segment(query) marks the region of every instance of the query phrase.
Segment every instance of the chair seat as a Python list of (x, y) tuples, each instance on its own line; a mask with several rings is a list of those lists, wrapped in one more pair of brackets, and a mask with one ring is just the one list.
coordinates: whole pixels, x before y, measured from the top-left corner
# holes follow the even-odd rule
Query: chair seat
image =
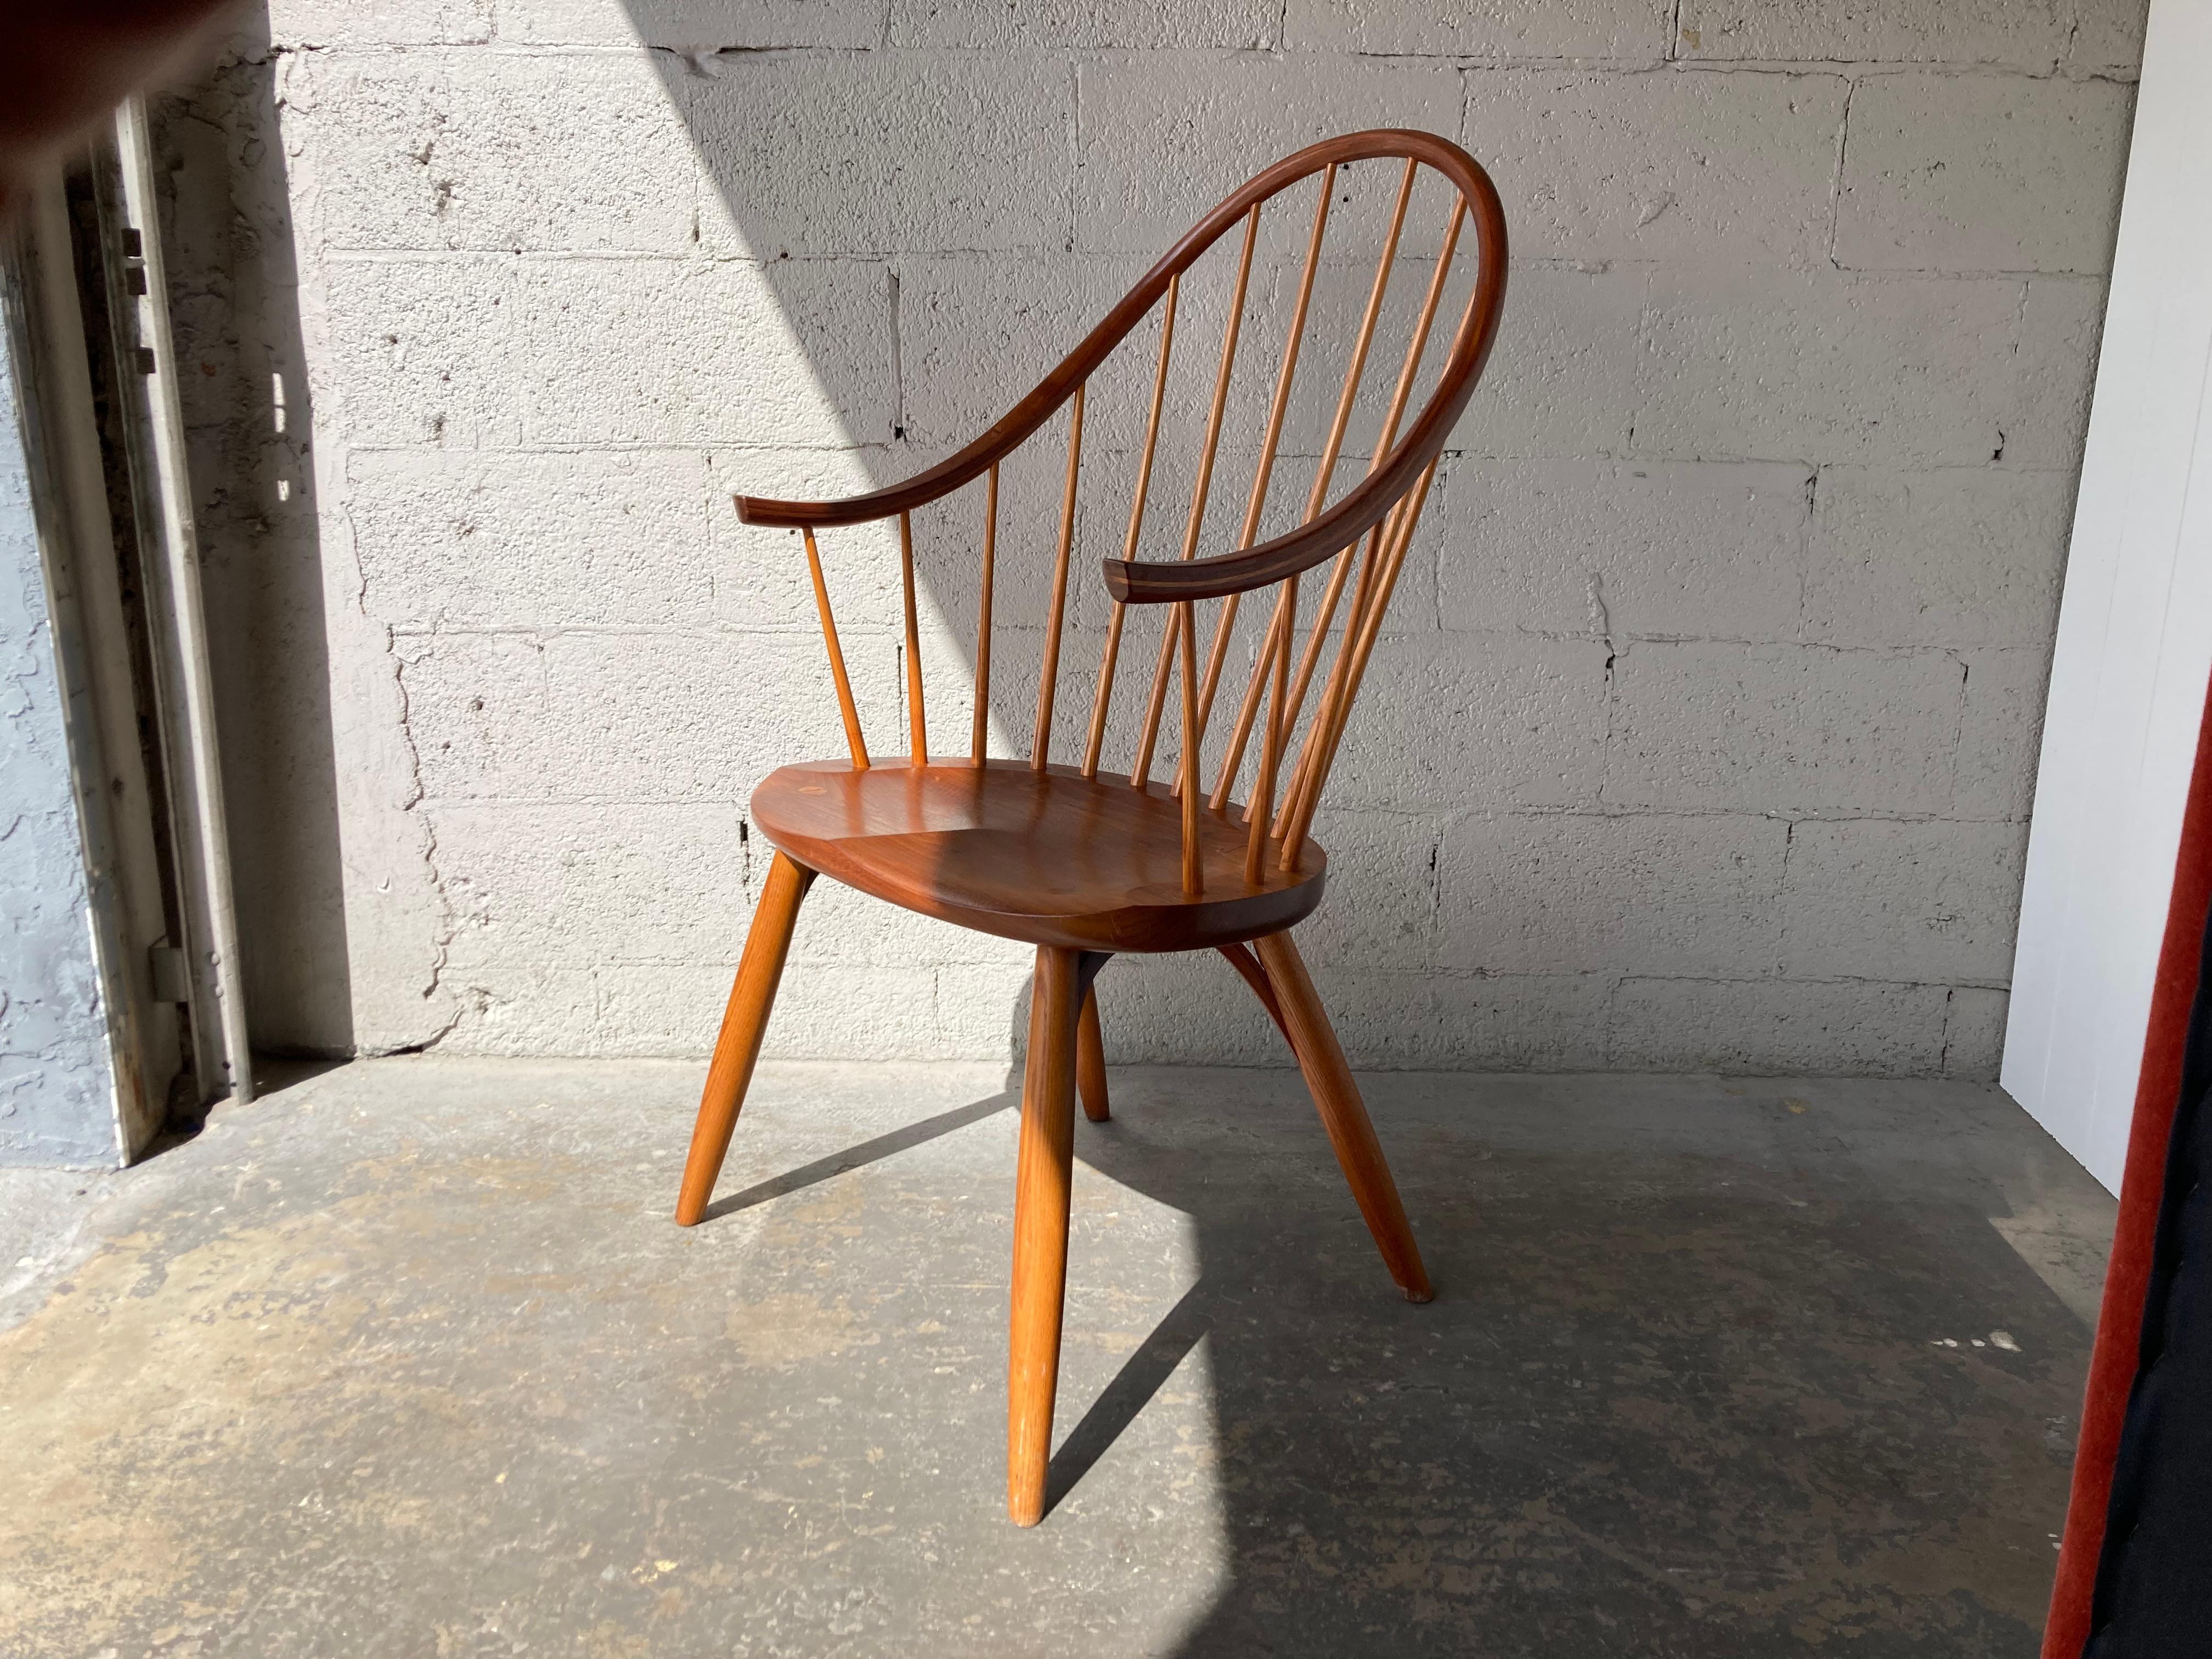
[(785, 766), (764, 780), (751, 797), (750, 818), (775, 847), (823, 875), (902, 907), (988, 933), (1040, 945), (1094, 951), (1151, 952), (1207, 948), (1252, 939), (1294, 925), (1318, 905), (1326, 879), (1326, 854), (1309, 839), (1295, 872), (1278, 870), (1272, 850), (1260, 885), (1244, 881), (1247, 830), (1240, 811), (1200, 813), (1203, 893), (1189, 896), (1182, 889), (1182, 804), (1164, 782), (1134, 790), (1126, 777), (1102, 773), (1092, 781), (1062, 765), (1039, 772), (1018, 760), (914, 765), (893, 757), (857, 771), (845, 760)]

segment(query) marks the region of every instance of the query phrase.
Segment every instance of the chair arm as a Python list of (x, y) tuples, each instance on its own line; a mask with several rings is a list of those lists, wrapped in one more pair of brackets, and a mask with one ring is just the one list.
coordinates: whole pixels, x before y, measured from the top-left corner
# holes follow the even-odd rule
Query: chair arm
[(1378, 470), (1371, 473), (1340, 501), (1307, 523), (1273, 540), (1219, 556), (1174, 562), (1102, 561), (1105, 583), (1113, 598), (1126, 604), (1157, 604), (1212, 599), (1265, 586), (1315, 567), (1353, 544), (1387, 516), (1415, 486), (1421, 472), (1435, 460), (1474, 390), (1495, 335), (1495, 320), (1504, 298), (1502, 273), (1470, 307), (1468, 322), (1482, 325), (1474, 352), (1460, 362), (1447, 383)]
[(816, 528), (857, 525), (893, 517), (933, 502), (969, 482), (998, 459), (1004, 452), (988, 453), (987, 439), (902, 483), (843, 500), (804, 501), (741, 495), (733, 497), (738, 517), (745, 525), (786, 528)]

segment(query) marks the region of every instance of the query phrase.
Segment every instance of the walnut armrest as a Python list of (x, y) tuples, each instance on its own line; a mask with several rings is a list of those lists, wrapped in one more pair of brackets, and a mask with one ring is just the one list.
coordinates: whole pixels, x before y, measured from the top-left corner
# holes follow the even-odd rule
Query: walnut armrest
[[(1495, 294), (1478, 293), (1468, 310), (1468, 326), (1482, 330), (1473, 353), (1455, 362), (1458, 384), (1445, 386), (1379, 467), (1333, 507), (1296, 529), (1269, 541), (1230, 553), (1185, 561), (1149, 562), (1109, 559), (1102, 562), (1106, 586), (1116, 601), (1139, 605), (1193, 601), (1251, 591), (1307, 570), (1334, 556), (1382, 521), (1436, 458), (1475, 388), (1495, 336), (1495, 319), (1503, 301), (1504, 260), (1483, 266), (1485, 280), (1496, 273)], [(1502, 246), (1502, 223), (1496, 234)]]
[(1023, 410), (1018, 410), (959, 453), (895, 485), (837, 501), (796, 501), (741, 495), (733, 497), (740, 521), (749, 526), (814, 529), (858, 525), (890, 518), (928, 504), (973, 481), (1023, 440), (1058, 406), (1044, 409), (1027, 428), (1006, 437), (1004, 430)]

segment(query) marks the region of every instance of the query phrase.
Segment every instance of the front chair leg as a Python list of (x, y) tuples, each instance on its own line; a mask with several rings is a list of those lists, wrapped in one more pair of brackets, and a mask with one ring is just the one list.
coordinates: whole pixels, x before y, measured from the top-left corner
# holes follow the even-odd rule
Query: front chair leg
[(748, 935), (707, 1079), (680, 1189), (675, 1219), (689, 1227), (702, 1219), (719, 1176), (759, 1053), (801, 903), (817, 873), (778, 851), (775, 857)]
[(1258, 957), (1276, 994), (1298, 1061), (1340, 1164), (1391, 1275), (1410, 1302), (1427, 1303), (1433, 1293), (1393, 1179), (1340, 1045), (1288, 930), (1257, 940)]
[(1008, 1511), (1016, 1525), (1034, 1526), (1043, 1517), (1057, 1377), (1067, 1252), (1079, 1012), (1104, 955), (1048, 946), (1037, 951), (1020, 1125), (1015, 1205), (1008, 1386)]

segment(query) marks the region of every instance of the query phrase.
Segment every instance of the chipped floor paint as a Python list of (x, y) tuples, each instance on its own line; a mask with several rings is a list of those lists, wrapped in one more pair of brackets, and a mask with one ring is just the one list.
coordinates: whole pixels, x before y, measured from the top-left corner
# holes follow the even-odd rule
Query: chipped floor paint
[(1027, 1534), (1003, 1522), (1003, 1347), (1013, 1121), (1004, 1072), (979, 1066), (765, 1065), (708, 1224), (685, 1232), (668, 1220), (699, 1069), (678, 1064), (419, 1060), (357, 1063), (295, 1083), (86, 1195), (91, 1218), (0, 1199), (0, 1260), (20, 1263), (0, 1315), (0, 1651), (10, 1655), (712, 1655), (1336, 1654), (2027, 1655), (2034, 1650), (2065, 1485), (2109, 1200), (1996, 1090), (1963, 1084), (1390, 1074), (1367, 1085), (1440, 1293), (1425, 1309), (1394, 1296), (1293, 1076), (1283, 1072), (1117, 1069), (1114, 1122), (1081, 1125), (1054, 1511)]

